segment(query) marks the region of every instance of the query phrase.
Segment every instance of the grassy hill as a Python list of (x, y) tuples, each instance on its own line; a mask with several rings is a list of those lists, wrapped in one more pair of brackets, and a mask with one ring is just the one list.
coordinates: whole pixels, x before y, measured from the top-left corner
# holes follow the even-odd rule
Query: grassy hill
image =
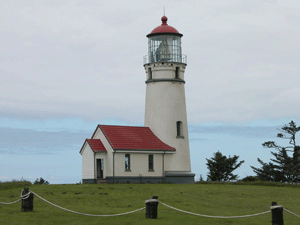
[[(235, 216), (258, 213), (270, 210), (271, 202), (275, 201), (299, 215), (300, 213), (300, 189), (289, 187), (273, 187), (263, 186), (241, 185), (203, 184), (186, 185), (172, 184), (115, 184), (87, 185), (81, 184), (79, 185), (31, 185), (30, 189), (44, 198), (58, 205), (75, 211), (93, 214), (114, 214), (131, 211), (145, 206), (145, 200), (150, 198), (154, 195), (158, 195), (160, 201), (177, 208), (188, 211), (201, 214), (220, 216)], [(254, 225), (271, 224), (271, 213), (254, 217), (234, 219), (220, 219), (199, 217), (178, 212), (159, 204), (158, 209), (158, 219), (145, 219), (145, 210), (124, 216), (112, 217), (92, 217), (79, 215), (64, 211), (49, 204), (36, 197), (34, 199), (34, 212), (21, 212), (21, 202), (10, 205), (0, 205), (0, 224), (6, 225), (23, 224), (21, 225), (48, 224), (70, 224), (74, 225), (89, 224), (170, 224), (240, 224), (249, 224)], [(4, 188), (0, 189), (0, 202), (11, 202), (17, 199), (22, 189), (18, 187), (10, 189)], [(285, 224), (300, 224), (300, 218), (284, 212), (284, 216)]]

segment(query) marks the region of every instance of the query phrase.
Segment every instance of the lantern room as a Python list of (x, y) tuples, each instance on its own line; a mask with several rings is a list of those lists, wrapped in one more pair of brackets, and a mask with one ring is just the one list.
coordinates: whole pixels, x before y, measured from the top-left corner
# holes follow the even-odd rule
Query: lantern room
[(181, 38), (183, 35), (178, 32), (175, 28), (167, 24), (168, 17), (164, 16), (161, 18), (162, 24), (154, 29), (153, 29), (151, 33), (147, 35), (148, 39), (148, 55), (144, 59), (144, 64), (160, 62), (169, 62), (186, 63), (186, 56), (182, 55), (181, 44)]

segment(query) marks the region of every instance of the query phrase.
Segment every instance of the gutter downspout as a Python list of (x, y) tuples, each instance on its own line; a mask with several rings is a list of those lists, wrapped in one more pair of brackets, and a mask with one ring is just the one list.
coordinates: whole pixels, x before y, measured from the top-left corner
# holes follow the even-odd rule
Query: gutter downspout
[(163, 156), (162, 169), (163, 183), (165, 182), (165, 174), (164, 163), (165, 155), (165, 151), (163, 152)]
[(94, 153), (94, 166), (93, 164), (94, 168), (94, 182), (96, 185), (97, 181), (97, 167), (95, 166), (96, 164), (96, 152), (92, 152)]
[(113, 151), (113, 183), (115, 183), (115, 151)]

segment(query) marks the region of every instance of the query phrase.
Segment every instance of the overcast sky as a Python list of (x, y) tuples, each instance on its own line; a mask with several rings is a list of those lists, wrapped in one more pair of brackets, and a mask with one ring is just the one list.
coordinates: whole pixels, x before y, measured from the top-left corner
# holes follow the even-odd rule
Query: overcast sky
[(270, 159), (269, 150), (262, 148), (261, 143), (270, 140), (276, 140), (277, 129), (293, 120), (300, 125), (300, 62), (300, 2), (296, 0), (225, 0), (146, 1), (136, 0), (120, 1), (84, 0), (60, 1), (54, 0), (48, 1), (16, 0), (0, 2), (0, 166), (0, 181), (23, 178), (32, 180), (41, 176), (53, 183), (79, 182), (81, 178), (81, 158), (79, 151), (85, 139), (90, 137), (98, 124), (143, 125), (145, 98), (145, 72), (143, 66), (143, 56), (147, 54), (147, 35), (156, 27), (160, 25), (164, 6), (169, 25), (174, 26), (182, 35), (182, 51), (187, 57), (187, 68), (185, 73), (187, 106), (192, 164), (192, 172), (205, 177), (207, 173), (205, 158), (209, 158), (218, 150), (227, 155), (239, 155), (245, 162), (238, 172), (241, 178), (253, 174), (250, 165), (258, 166), (255, 158)]

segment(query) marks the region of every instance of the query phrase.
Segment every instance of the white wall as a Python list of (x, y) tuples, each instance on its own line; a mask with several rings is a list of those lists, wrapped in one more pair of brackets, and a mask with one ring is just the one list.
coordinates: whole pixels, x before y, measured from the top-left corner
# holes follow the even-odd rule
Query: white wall
[[(186, 104), (184, 83), (174, 81), (176, 67), (180, 67), (180, 78), (183, 79), (184, 77), (185, 64), (175, 63), (154, 63), (145, 65), (146, 74), (148, 72), (150, 67), (152, 71), (152, 79), (172, 79), (174, 80), (159, 82), (151, 82), (147, 83), (146, 92), (145, 122), (145, 126), (149, 126), (154, 133), (164, 142), (175, 148), (176, 148), (176, 153), (168, 156), (165, 165), (165, 171), (191, 171), (189, 144), (187, 123)], [(177, 138), (177, 131), (176, 122), (181, 121), (184, 138)]]
[(93, 179), (95, 178), (94, 167), (94, 153), (90, 147), (86, 142), (81, 153), (82, 155), (82, 179)]
[(125, 154), (128, 154), (126, 153), (121, 153), (117, 152), (115, 155), (115, 176), (163, 176), (162, 166), (163, 160), (163, 155), (161, 154), (153, 154), (154, 162), (154, 171), (149, 171), (148, 168), (148, 155), (150, 154), (142, 153), (127, 153), (130, 154), (130, 172), (126, 171), (125, 170)]

